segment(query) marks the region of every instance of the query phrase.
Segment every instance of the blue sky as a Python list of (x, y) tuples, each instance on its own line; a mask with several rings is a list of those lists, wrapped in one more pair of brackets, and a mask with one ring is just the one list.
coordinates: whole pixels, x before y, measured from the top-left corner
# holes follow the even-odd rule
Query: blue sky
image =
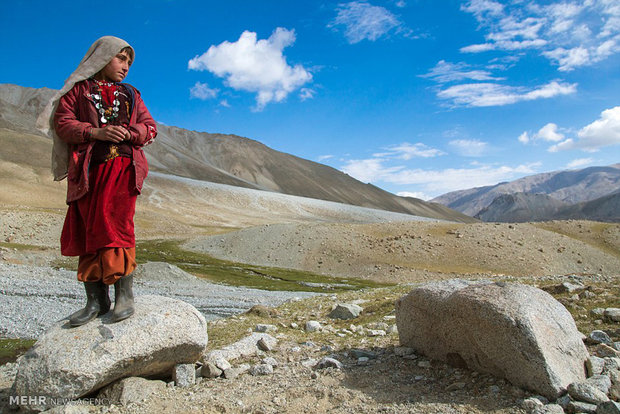
[(104, 34), (125, 38), (136, 50), (136, 60), (126, 81), (139, 88), (154, 118), (162, 123), (205, 132), (236, 134), (260, 141), (271, 148), (328, 165), (394, 193), (428, 199), (453, 190), (493, 184), (541, 172), (620, 162), (620, 4), (619, 0), (553, 1), (432, 0), (334, 1), (306, 0), (224, 1), (160, 0), (122, 2), (122, 9), (105, 9), (102, 2), (37, 1), (16, 0), (0, 5), (1, 48), (4, 62), (0, 69), (0, 82), (30, 87), (60, 88), (92, 42)]

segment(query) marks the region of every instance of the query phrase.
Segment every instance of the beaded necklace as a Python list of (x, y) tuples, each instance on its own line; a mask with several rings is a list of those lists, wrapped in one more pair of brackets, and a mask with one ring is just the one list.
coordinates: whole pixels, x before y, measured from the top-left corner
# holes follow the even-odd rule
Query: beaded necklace
[(99, 113), (101, 117), (100, 118), (101, 123), (105, 124), (118, 117), (120, 105), (120, 102), (118, 98), (118, 89), (115, 89), (113, 93), (114, 98), (111, 106), (106, 107), (105, 103), (103, 99), (103, 88), (106, 87), (107, 88), (116, 87), (116, 84), (109, 82), (105, 82), (93, 79), (97, 87), (98, 93), (96, 93), (91, 95), (95, 102), (95, 106)]

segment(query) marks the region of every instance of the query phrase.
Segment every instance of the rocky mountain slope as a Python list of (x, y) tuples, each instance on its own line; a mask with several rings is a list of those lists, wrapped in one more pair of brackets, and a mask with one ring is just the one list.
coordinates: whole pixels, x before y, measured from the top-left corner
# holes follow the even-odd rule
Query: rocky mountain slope
[(526, 177), (510, 182), (500, 183), (496, 185), (475, 188), (451, 192), (431, 200), (468, 215), (474, 216), (487, 207), (499, 196), (506, 194), (524, 193), (533, 194), (545, 194), (557, 200), (572, 204), (590, 201), (613, 194), (620, 189), (620, 164), (614, 164), (609, 166), (591, 167), (579, 170), (549, 172)]
[(475, 217), (485, 222), (515, 222), (544, 221), (558, 219), (585, 219), (616, 222), (620, 221), (620, 192), (589, 201), (573, 204), (569, 204), (543, 194), (530, 194), (526, 193), (504, 194), (497, 197), (491, 204), (480, 211)]
[[(427, 217), (457, 221), (472, 222), (472, 218), (438, 204), (415, 199), (399, 197), (369, 184), (362, 183), (339, 171), (324, 165), (273, 150), (258, 142), (245, 138), (232, 135), (203, 133), (159, 124), (159, 138), (145, 150), (153, 171), (200, 180), (325, 200)], [(0, 128), (35, 135), (41, 135), (34, 127), (35, 118), (55, 91), (46, 88), (36, 89), (4, 84), (0, 88)], [(15, 149), (6, 151), (20, 152)], [(19, 147), (19, 141), (13, 140)]]

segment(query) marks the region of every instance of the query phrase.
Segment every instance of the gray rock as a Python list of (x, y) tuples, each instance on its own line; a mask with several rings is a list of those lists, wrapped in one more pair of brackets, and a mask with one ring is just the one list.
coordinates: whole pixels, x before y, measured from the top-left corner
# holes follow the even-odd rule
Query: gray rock
[(568, 387), (568, 393), (574, 400), (596, 404), (607, 401), (609, 400), (605, 393), (602, 392), (594, 386), (584, 381), (580, 382), (571, 383)]
[(329, 357), (323, 357), (314, 367), (315, 369), (334, 368), (340, 370), (343, 366), (341, 362), (333, 358)]
[(277, 331), (277, 327), (275, 325), (267, 324), (257, 324), (254, 330), (256, 331), (254, 332), (260, 332), (264, 333), (269, 332), (275, 332)]
[(352, 304), (337, 304), (336, 306), (329, 315), (330, 318), (335, 319), (347, 320), (356, 318), (360, 315), (363, 310), (363, 308), (358, 305)]
[(603, 343), (609, 345), (613, 342), (610, 337), (607, 333), (601, 330), (593, 330), (589, 335), (587, 339), (587, 342), (591, 344), (598, 344)]
[(607, 401), (609, 402), (605, 402), (598, 405), (597, 408), (596, 414), (620, 414), (620, 404), (617, 402), (611, 401)]
[(564, 409), (560, 406), (556, 404), (547, 404), (549, 405), (545, 405), (538, 407), (534, 408), (534, 410), (530, 413), (533, 414), (565, 414)]
[(534, 397), (529, 397), (531, 398), (524, 399), (521, 403), (521, 407), (524, 409), (528, 412), (530, 412), (537, 407), (541, 407), (543, 404), (540, 400)]
[(605, 394), (608, 393), (611, 386), (611, 380), (609, 376), (605, 375), (596, 375), (587, 379), (585, 382), (593, 386)]
[(408, 347), (404, 347), (400, 346), (401, 347), (395, 347), (394, 350), (394, 354), (398, 356), (404, 356), (414, 354), (414, 352), (413, 348)]
[[(240, 357), (255, 355), (259, 349), (259, 342), (262, 340), (265, 345), (272, 349), (277, 343), (277, 339), (266, 333), (253, 333), (248, 336), (232, 344), (216, 350), (211, 351), (202, 357), (203, 362), (211, 362), (219, 368), (223, 370), (230, 368), (228, 361), (232, 361)], [(223, 362), (224, 359), (226, 363)]]
[(569, 395), (567, 394), (565, 394), (557, 399), (555, 402), (555, 403), (559, 405), (564, 409), (566, 410), (570, 402), (573, 401)]
[(313, 321), (307, 321), (305, 325), (305, 328), (306, 332), (313, 332), (320, 331), (322, 327), (321, 328), (321, 324), (317, 321), (311, 320)]
[(471, 282), (453, 280), (426, 284), (415, 289), (396, 303), (396, 315), (401, 345), (409, 346), (431, 358), (456, 363), (477, 371), (490, 373), (498, 377), (505, 378), (515, 385), (535, 391), (551, 399), (556, 399), (570, 383), (585, 379), (584, 364), (589, 355), (570, 313), (548, 293), (534, 287), (511, 283)]
[(595, 414), (597, 409), (597, 405), (578, 401), (571, 401), (568, 405), (566, 409), (567, 413), (578, 413), (591, 414)]
[(604, 317), (605, 308), (595, 308), (590, 311), (590, 315), (596, 318), (600, 318)]
[(102, 389), (98, 394), (98, 398), (102, 399), (106, 399), (111, 403), (125, 406), (131, 403), (137, 403), (147, 400), (151, 395), (163, 392), (166, 388), (166, 382), (158, 380), (150, 380), (139, 377), (129, 377), (113, 383)]
[(605, 365), (605, 359), (594, 356), (590, 356), (586, 362), (587, 375), (590, 377), (592, 376), (601, 374), (603, 372)]
[(233, 379), (246, 372), (251, 368), (248, 364), (241, 364), (240, 366), (236, 367), (232, 367), (228, 369), (224, 370), (223, 377), (227, 379)]
[(597, 346), (595, 350), (597, 356), (605, 358), (609, 357), (616, 358), (620, 358), (620, 351), (615, 350), (615, 349), (610, 346), (603, 343), (602, 343), (598, 345)]
[(191, 386), (195, 384), (196, 380), (196, 370), (194, 364), (178, 364), (174, 367), (173, 374), (173, 381), (175, 382), (175, 386), (183, 388)]
[(90, 414), (91, 411), (88, 405), (84, 405), (77, 401), (73, 401), (65, 405), (56, 406), (49, 410), (45, 411), (45, 414)]
[(613, 399), (617, 401), (620, 401), (620, 371), (616, 370), (615, 370), (607, 372), (609, 377), (610, 377), (612, 384), (609, 390), (609, 396)]
[(604, 312), (604, 317), (609, 320), (615, 322), (620, 322), (620, 308), (606, 308)]
[(159, 296), (138, 296), (136, 300), (135, 315), (123, 321), (111, 324), (111, 313), (79, 327), (70, 328), (66, 318), (52, 326), (20, 360), (14, 387), (14, 395), (32, 395), (74, 399), (93, 392), (118, 379), (131, 376), (169, 375), (175, 365), (181, 363), (194, 363), (207, 345), (207, 326), (204, 316), (192, 306), (182, 301)]
[(223, 373), (223, 371), (214, 364), (210, 362), (206, 362), (201, 368), (201, 377), (208, 378), (215, 378), (220, 377)]
[(273, 374), (274, 370), (272, 365), (266, 364), (262, 364), (254, 365), (249, 371), (251, 375), (255, 376), (264, 375), (268, 375)]
[(278, 361), (275, 358), (271, 357), (265, 357), (267, 358), (263, 358), (261, 362), (264, 364), (266, 364), (270, 365), (275, 368), (279, 366), (280, 365)]
[(377, 357), (377, 353), (375, 352), (359, 349), (351, 349), (350, 352), (351, 355), (356, 358), (365, 357), (369, 359), (376, 359)]
[(603, 370), (605, 373), (615, 371), (619, 371), (620, 369), (620, 358), (616, 357), (605, 357), (607, 358), (603, 358), (605, 362), (604, 370)]
[(272, 351), (276, 342), (274, 341), (266, 340), (265, 338), (261, 338), (257, 343), (257, 346), (259, 350), (267, 352)]

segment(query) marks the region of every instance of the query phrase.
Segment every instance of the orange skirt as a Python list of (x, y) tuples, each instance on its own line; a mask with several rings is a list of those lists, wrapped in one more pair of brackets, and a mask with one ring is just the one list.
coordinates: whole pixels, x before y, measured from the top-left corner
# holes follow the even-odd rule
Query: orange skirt
[(82, 282), (92, 282), (103, 281), (103, 283), (110, 285), (115, 283), (119, 279), (124, 276), (131, 274), (135, 269), (137, 265), (135, 259), (135, 248), (102, 248), (96, 253), (83, 255), (79, 257), (79, 261), (77, 275), (78, 280)]

